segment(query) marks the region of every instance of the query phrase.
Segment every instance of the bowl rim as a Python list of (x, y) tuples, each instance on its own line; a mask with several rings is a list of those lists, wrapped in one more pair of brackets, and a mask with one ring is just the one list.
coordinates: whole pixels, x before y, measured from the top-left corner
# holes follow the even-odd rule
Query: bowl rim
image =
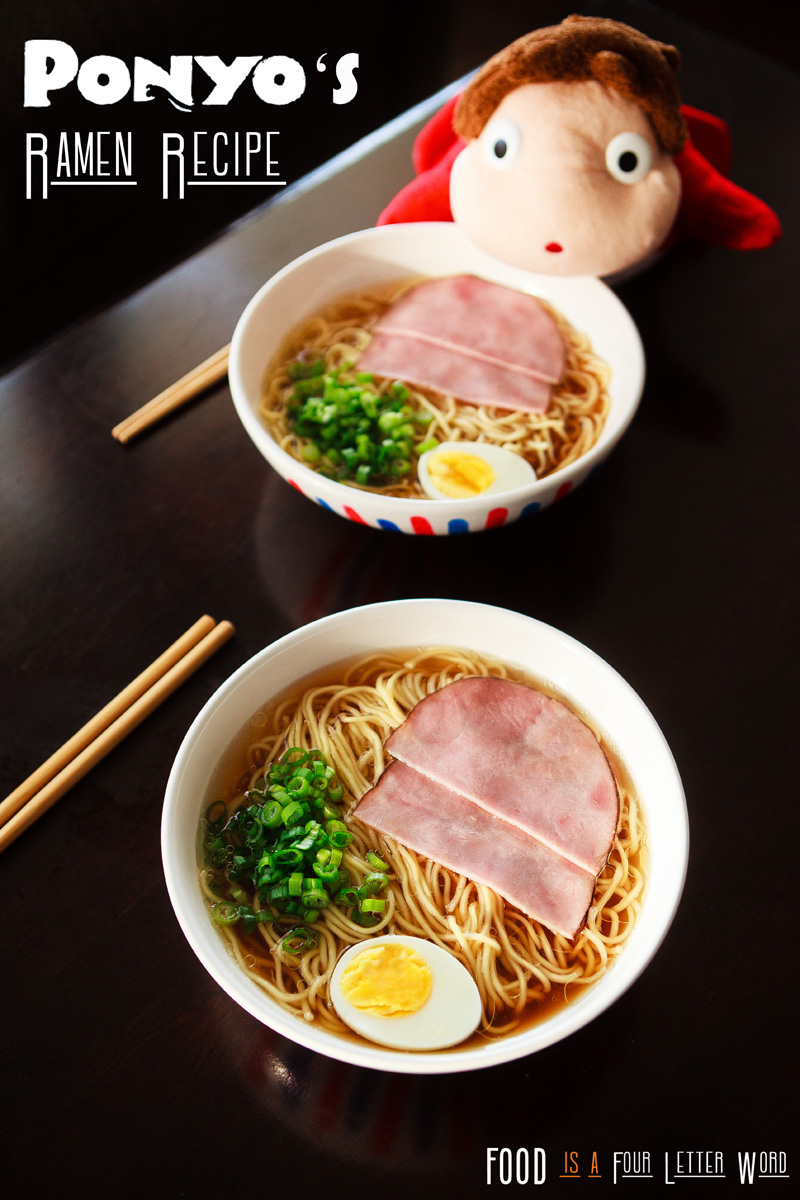
[(320, 493), (338, 498), (343, 505), (353, 504), (355, 497), (371, 497), (389, 516), (408, 516), (410, 503), (435, 506), (435, 512), (443, 518), (459, 517), (469, 505), (479, 506), (488, 499), (491, 507), (524, 499), (530, 504), (539, 496), (589, 473), (625, 433), (637, 411), (645, 387), (646, 361), (641, 336), (628, 310), (610, 286), (597, 276), (550, 276), (528, 272), (500, 262), (503, 270), (512, 269), (521, 279), (542, 280), (557, 287), (569, 286), (567, 281), (596, 291), (602, 303), (608, 304), (627, 330), (630, 339), (629, 364), (637, 380), (620, 413), (620, 422), (611, 433), (608, 419), (597, 440), (589, 450), (573, 462), (524, 486), (470, 499), (436, 500), (429, 497), (400, 497), (371, 492), (326, 478), (285, 451), (266, 429), (248, 399), (242, 371), (242, 350), (251, 320), (265, 298), (297, 269), (346, 245), (358, 246), (365, 241), (391, 241), (410, 237), (409, 230), (417, 230), (423, 235), (434, 228), (438, 237), (465, 237), (454, 222), (414, 222), (371, 227), (349, 233), (327, 241), (297, 257), (266, 280), (250, 300), (237, 321), (231, 341), (228, 362), (228, 373), (231, 396), (238, 416), (250, 438), (271, 465), (282, 464), (281, 475), (294, 477), (308, 494)]
[[(621, 997), (649, 965), (667, 935), (680, 901), (688, 869), (689, 825), (684, 789), (674, 757), (658, 724), (638, 694), (615, 669), (587, 646), (545, 622), (510, 609), (478, 602), (429, 597), (384, 601), (342, 610), (295, 629), (258, 651), (220, 685), (193, 721), (180, 746), (167, 782), (161, 821), (161, 850), (166, 886), (175, 915), (190, 946), (215, 983), (252, 1016), (291, 1041), (344, 1063), (403, 1074), (446, 1074), (482, 1069), (521, 1058), (557, 1043), (586, 1026)], [(372, 615), (430, 605), (443, 610), (455, 606), (478, 617), (489, 614), (538, 628), (539, 633), (569, 654), (576, 655), (607, 675), (637, 709), (659, 747), (659, 769), (668, 779), (674, 798), (676, 861), (672, 864), (667, 885), (659, 898), (662, 915), (637, 959), (622, 954), (606, 977), (586, 990), (574, 1006), (490, 1044), (462, 1050), (404, 1052), (345, 1039), (307, 1024), (255, 990), (219, 938), (210, 954), (194, 930), (200, 909), (208, 920), (199, 887), (191, 893), (181, 885), (179, 865), (180, 839), (176, 811), (184, 775), (209, 722), (224, 705), (229, 704), (244, 681), (262, 670), (265, 663), (325, 633)], [(218, 762), (227, 747), (221, 747)]]

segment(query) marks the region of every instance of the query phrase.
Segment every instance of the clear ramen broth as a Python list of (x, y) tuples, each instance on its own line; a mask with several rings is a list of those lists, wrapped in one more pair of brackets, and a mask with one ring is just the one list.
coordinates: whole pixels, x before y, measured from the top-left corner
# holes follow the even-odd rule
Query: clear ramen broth
[[(343, 784), (344, 824), (354, 836), (341, 861), (356, 886), (372, 870), (366, 854), (375, 854), (387, 864), (386, 910), (372, 928), (365, 928), (334, 903), (305, 923), (318, 944), (299, 955), (284, 949), (283, 940), (301, 918), (276, 914), (245, 932), (239, 924), (221, 926), (220, 933), (240, 967), (274, 1001), (300, 1018), (346, 1037), (361, 1040), (338, 1017), (328, 997), (328, 982), (339, 955), (348, 947), (378, 934), (399, 933), (430, 939), (452, 953), (471, 973), (481, 994), (482, 1018), (478, 1031), (466, 1045), (502, 1037), (550, 1015), (603, 976), (621, 952), (639, 914), (644, 883), (645, 831), (639, 803), (608, 747), (599, 740), (611, 764), (620, 794), (620, 816), (609, 860), (598, 879), (585, 926), (573, 942), (553, 932), (504, 901), (496, 892), (426, 859), (389, 838), (358, 823), (352, 810), (387, 765), (382, 744), (423, 696), (465, 676), (490, 675), (525, 683), (561, 700), (556, 691), (507, 666), (468, 651), (438, 648), (395, 650), (333, 665), (303, 680), (253, 716), (221, 762), (206, 794), (206, 812), (224, 803), (227, 818), (247, 803), (246, 792), (289, 747), (318, 748)], [(200, 885), (208, 906), (241, 899), (241, 884), (231, 886), (224, 864), (210, 862), (207, 846), (214, 842), (204, 817), (199, 832)], [(255, 912), (269, 908), (250, 887), (247, 898)], [(585, 714), (576, 714), (591, 728)]]
[[(305, 465), (351, 486), (378, 493), (427, 500), (417, 478), (415, 463), (419, 447), (428, 447), (433, 442), (481, 442), (500, 446), (526, 459), (540, 479), (577, 460), (597, 443), (610, 407), (608, 387), (612, 369), (594, 353), (588, 338), (573, 327), (560, 312), (540, 298), (540, 303), (554, 319), (566, 346), (566, 365), (561, 381), (553, 387), (550, 404), (545, 413), (511, 410), (462, 402), (449, 395), (404, 383), (404, 403), (408, 411), (408, 473), (379, 486), (340, 476), (341, 465), (329, 462), (314, 444), (296, 431), (292, 406), (296, 382), (290, 375), (298, 363), (323, 361), (325, 373), (339, 372), (340, 383), (355, 386), (358, 378), (358, 359), (369, 344), (375, 324), (398, 296), (422, 280), (415, 278), (372, 287), (338, 299), (301, 324), (286, 339), (266, 371), (259, 410), (264, 425), (282, 448)], [(398, 381), (376, 378), (368, 385), (377, 396), (388, 401)]]

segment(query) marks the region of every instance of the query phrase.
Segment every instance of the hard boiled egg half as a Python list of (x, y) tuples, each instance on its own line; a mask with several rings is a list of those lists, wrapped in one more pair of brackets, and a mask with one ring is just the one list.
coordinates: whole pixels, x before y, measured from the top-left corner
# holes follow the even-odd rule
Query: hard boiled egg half
[(422, 454), (417, 465), (419, 483), (428, 497), (441, 500), (466, 499), (489, 494), (504, 492), (531, 484), (537, 479), (534, 469), (523, 457), (501, 446), (477, 442), (441, 442)]
[(342, 954), (332, 974), (330, 989), (331, 1000), (340, 1018), (356, 1032), (376, 1043), (400, 1050), (436, 1050), (459, 1044), (475, 1030), (481, 1018), (481, 1002), (477, 986), (465, 967), (444, 949), (423, 939), (402, 935), (383, 935), (352, 946)]

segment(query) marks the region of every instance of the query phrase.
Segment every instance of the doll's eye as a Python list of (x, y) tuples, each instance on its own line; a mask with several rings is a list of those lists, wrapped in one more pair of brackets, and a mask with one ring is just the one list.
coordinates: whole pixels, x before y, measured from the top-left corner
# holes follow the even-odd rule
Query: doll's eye
[(490, 121), (481, 134), (480, 138), (484, 154), (490, 165), (499, 169), (504, 169), (511, 166), (518, 156), (521, 144), (521, 133), (517, 124), (512, 119), (499, 117)]
[(606, 148), (605, 158), (607, 170), (614, 179), (625, 184), (633, 184), (645, 178), (653, 164), (653, 151), (651, 143), (643, 136), (634, 132), (623, 132), (613, 138)]

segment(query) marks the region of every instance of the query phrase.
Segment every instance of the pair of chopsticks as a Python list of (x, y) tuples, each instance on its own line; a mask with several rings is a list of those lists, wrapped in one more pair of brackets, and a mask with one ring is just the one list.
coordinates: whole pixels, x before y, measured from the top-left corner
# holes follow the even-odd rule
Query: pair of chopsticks
[(228, 620), (217, 623), (208, 615), (201, 618), (72, 737), (0, 804), (0, 852), (42, 815), (218, 649), (235, 631)]
[(124, 444), (182, 406), (208, 388), (220, 381), (227, 374), (229, 346), (225, 346), (213, 355), (122, 421), (112, 429), (112, 436)]

